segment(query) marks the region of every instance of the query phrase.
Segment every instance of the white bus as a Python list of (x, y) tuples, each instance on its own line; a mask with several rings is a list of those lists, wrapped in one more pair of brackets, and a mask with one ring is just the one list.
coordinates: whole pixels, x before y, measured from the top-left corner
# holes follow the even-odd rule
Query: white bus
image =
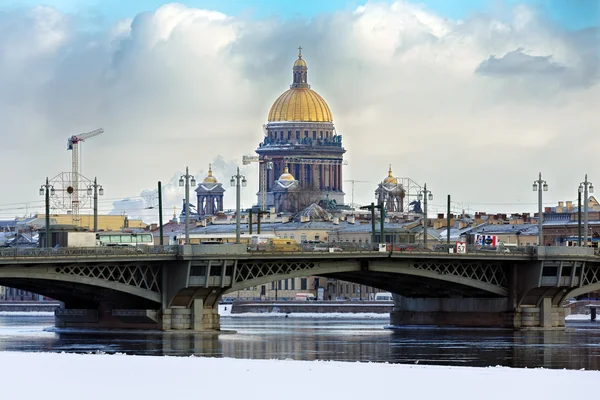
[[(232, 243), (236, 242), (236, 233), (189, 233), (189, 240), (190, 244), (211, 244)], [(242, 233), (240, 236), (240, 242), (249, 246), (255, 246), (259, 243), (266, 243), (269, 238), (275, 238), (276, 236), (272, 234), (262, 234), (258, 235), (256, 234), (250, 235), (247, 233)], [(185, 234), (179, 234), (170, 238), (169, 243), (172, 245), (185, 244)]]
[(101, 232), (96, 234), (97, 245), (104, 246), (133, 246), (144, 245), (153, 246), (154, 244), (152, 233), (137, 233), (115, 232)]

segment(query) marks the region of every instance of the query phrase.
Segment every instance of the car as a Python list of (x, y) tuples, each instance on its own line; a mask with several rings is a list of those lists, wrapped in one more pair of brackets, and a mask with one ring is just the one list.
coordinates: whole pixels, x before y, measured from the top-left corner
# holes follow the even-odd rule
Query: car
[(334, 300), (339, 301), (345, 301), (349, 300), (349, 298), (344, 296), (339, 296)]

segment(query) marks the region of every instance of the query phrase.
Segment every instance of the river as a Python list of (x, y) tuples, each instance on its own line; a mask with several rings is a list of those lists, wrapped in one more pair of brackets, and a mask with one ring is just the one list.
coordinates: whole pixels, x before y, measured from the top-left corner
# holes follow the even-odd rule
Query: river
[(535, 367), (600, 370), (600, 323), (586, 320), (568, 322), (568, 329), (560, 331), (518, 331), (494, 329), (440, 328), (430, 327), (405, 327), (398, 329), (388, 329), (389, 317), (377, 318), (320, 318), (263, 316), (259, 317), (230, 316), (221, 318), (222, 328), (225, 332), (212, 334), (115, 331), (84, 331), (80, 330), (54, 331), (54, 316), (0, 315), (0, 351), (98, 353), (122, 353), (139, 355), (228, 357), (232, 358), (263, 359), (323, 360), (428, 364), (433, 365)]

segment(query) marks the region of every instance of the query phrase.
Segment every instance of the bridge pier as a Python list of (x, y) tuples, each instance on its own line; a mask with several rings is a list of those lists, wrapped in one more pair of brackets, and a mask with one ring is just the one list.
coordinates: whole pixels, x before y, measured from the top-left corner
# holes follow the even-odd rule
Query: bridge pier
[(55, 327), (60, 328), (126, 329), (154, 330), (159, 329), (159, 314), (157, 310), (137, 309), (115, 309), (109, 304), (100, 304), (97, 309), (81, 308), (65, 308), (55, 310)]
[(217, 307), (204, 306), (204, 299), (194, 299), (190, 308), (182, 307), (177, 307), (165, 308), (161, 310), (161, 322), (160, 329), (164, 331), (175, 330), (210, 331), (216, 331), (220, 330), (220, 318)]
[(474, 327), (494, 327), (518, 329), (523, 328), (548, 328), (565, 327), (566, 310), (552, 304), (552, 298), (543, 298), (539, 307), (516, 307), (511, 310), (508, 306), (508, 298), (408, 298), (394, 294), (394, 307), (390, 315), (390, 323), (395, 326), (410, 325), (457, 326)]

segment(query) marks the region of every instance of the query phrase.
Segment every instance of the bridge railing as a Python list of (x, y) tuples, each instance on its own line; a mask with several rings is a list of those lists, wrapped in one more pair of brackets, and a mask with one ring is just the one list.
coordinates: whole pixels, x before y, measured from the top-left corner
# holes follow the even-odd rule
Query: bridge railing
[(10, 259), (31, 258), (54, 258), (77, 257), (87, 257), (92, 258), (122, 256), (153, 256), (178, 254), (178, 246), (99, 246), (97, 247), (80, 247), (48, 248), (0, 248), (0, 258)]
[[(368, 244), (352, 242), (333, 242), (320, 244), (308, 243), (296, 244), (280, 246), (266, 244), (253, 247), (249, 247), (248, 251), (252, 253), (310, 253), (314, 254), (319, 253), (376, 253), (399, 254), (438, 254), (443, 253), (450, 254), (456, 252), (455, 245), (439, 244), (435, 244), (431, 247), (426, 247), (422, 243), (400, 244)], [(531, 255), (536, 254), (536, 246), (504, 247), (498, 247), (475, 245), (467, 245), (466, 250), (467, 254), (471, 253), (493, 255)]]

